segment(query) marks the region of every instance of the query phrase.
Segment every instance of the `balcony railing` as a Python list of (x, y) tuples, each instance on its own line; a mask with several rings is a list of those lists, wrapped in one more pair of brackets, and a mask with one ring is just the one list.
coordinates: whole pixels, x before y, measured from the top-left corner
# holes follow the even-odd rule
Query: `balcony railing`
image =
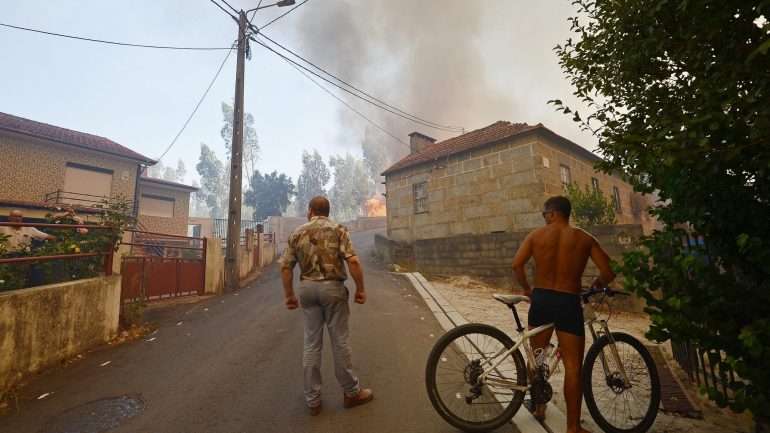
[[(81, 208), (94, 209), (98, 209), (103, 208), (118, 200), (113, 197), (104, 196), (80, 193), (61, 190), (57, 190), (44, 195), (44, 203), (55, 205), (70, 206), (76, 206)], [(126, 202), (133, 215), (137, 214), (137, 203), (128, 199)]]

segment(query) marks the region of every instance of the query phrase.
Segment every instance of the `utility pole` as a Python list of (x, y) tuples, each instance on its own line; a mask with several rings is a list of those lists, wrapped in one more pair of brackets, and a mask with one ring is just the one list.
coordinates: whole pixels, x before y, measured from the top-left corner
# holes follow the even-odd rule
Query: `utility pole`
[(233, 133), (231, 149), (228, 222), (225, 264), (225, 290), (231, 292), (239, 289), (239, 252), (241, 224), (242, 178), (243, 146), (244, 84), (244, 76), (245, 60), (248, 42), (247, 33), (247, 20), (245, 11), (241, 10), (239, 14), (239, 25), (237, 49), (237, 62), (235, 96), (235, 101), (233, 113)]

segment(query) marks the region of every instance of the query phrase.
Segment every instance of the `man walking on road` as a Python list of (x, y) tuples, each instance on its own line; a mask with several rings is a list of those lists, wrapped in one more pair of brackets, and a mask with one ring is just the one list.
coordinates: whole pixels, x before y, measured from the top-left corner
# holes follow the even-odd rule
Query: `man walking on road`
[[(567, 198), (559, 196), (549, 198), (545, 203), (542, 214), (547, 225), (530, 233), (525, 239), (514, 258), (513, 267), (516, 279), (531, 299), (528, 321), (529, 329), (554, 322), (565, 371), (564, 393), (567, 406), (567, 433), (588, 432), (580, 426), (582, 392), (580, 381), (585, 339), (583, 314), (580, 296), (582, 276), (589, 256), (599, 269), (601, 275), (593, 282), (594, 287), (605, 287), (614, 280), (615, 276), (609, 265), (609, 257), (593, 236), (581, 229), (570, 226), (571, 204)], [(530, 339), (533, 350), (545, 347), (551, 339), (553, 328), (534, 336)], [(532, 256), (535, 260), (535, 287), (533, 291), (527, 280), (525, 265)], [(545, 406), (536, 407), (535, 416), (541, 419), (545, 417)]]
[[(352, 369), (351, 350), (348, 340), (349, 294), (344, 282), (347, 277), (343, 261), (347, 262), (349, 270), (356, 284), (355, 303), (364, 304), (366, 300), (362, 268), (346, 229), (328, 218), (330, 207), (329, 201), (325, 197), (317, 196), (309, 202), (308, 217), (309, 222), (297, 228), (291, 235), (281, 260), (281, 269), (286, 307), (291, 311), (301, 305), (304, 315), (304, 352), (303, 357), (304, 379), (304, 395), (312, 416), (318, 415), (321, 410), (321, 363), (324, 324), (328, 329), (332, 347), (336, 377), (343, 389), (343, 401), (345, 409), (370, 402), (374, 398), (371, 389), (362, 389)], [(300, 263), (301, 275), (297, 298), (293, 289), (293, 267)]]

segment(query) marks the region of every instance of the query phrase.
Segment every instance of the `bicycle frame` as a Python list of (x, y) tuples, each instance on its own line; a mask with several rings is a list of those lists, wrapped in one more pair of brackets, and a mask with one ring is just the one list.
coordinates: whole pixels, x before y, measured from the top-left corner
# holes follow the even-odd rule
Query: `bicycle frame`
[[(515, 307), (511, 307), (517, 325), (518, 341), (509, 349), (502, 349), (492, 356), (493, 363), (487, 358), (481, 365), (485, 369), (478, 378), (486, 384), (501, 386), (518, 391), (527, 391), (530, 387), (518, 385), (515, 381), (505, 379), (489, 378), (490, 373), (494, 371), (514, 352), (523, 346), (527, 362), (527, 369), (531, 378), (535, 372), (536, 364), (535, 354), (529, 342), (532, 337), (552, 328), (555, 324), (547, 324), (526, 331), (522, 326)], [(609, 329), (607, 321), (597, 319), (595, 311), (588, 303), (583, 305), (585, 321), (592, 338), (593, 343), (603, 336), (607, 336), (610, 340), (611, 355), (619, 367), (625, 386), (629, 385), (629, 380), (616, 348), (614, 339)], [(559, 347), (556, 347), (548, 360), (549, 364), (549, 376), (555, 372), (561, 359)], [(609, 376), (611, 372), (603, 351), (600, 356), (605, 376)]]

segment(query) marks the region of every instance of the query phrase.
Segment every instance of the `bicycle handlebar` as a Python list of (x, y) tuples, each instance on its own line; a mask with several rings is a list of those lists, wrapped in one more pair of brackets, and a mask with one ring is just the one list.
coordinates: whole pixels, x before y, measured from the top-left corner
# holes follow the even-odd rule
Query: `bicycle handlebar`
[(581, 296), (584, 302), (588, 302), (589, 298), (594, 295), (599, 294), (603, 294), (610, 297), (617, 295), (626, 296), (630, 296), (630, 293), (615, 290), (608, 287), (600, 288), (596, 288), (592, 287), (587, 290), (582, 292)]

